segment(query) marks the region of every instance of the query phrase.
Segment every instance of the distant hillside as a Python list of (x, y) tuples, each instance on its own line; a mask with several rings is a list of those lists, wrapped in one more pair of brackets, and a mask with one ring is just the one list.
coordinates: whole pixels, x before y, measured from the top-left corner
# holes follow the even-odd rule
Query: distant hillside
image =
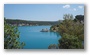
[(62, 22), (62, 20), (56, 21), (30, 21), (24, 20), (12, 19), (6, 19), (6, 21), (8, 24), (15, 25), (22, 25), (20, 24), (25, 25), (54, 25), (58, 24)]

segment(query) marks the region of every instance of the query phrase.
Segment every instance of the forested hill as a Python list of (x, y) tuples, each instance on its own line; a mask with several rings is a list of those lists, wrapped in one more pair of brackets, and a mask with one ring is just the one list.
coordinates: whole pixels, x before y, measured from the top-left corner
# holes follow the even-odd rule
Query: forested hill
[(56, 21), (30, 21), (24, 20), (12, 19), (5, 19), (8, 24), (15, 25), (22, 25), (20, 26), (25, 25), (54, 25), (58, 24), (62, 22), (62, 20)]

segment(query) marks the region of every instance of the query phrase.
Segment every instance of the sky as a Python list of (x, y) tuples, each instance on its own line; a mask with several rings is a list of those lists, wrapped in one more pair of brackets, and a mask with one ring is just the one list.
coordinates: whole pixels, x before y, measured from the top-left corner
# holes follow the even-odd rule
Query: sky
[(8, 19), (19, 19), (24, 20), (39, 21), (54, 21), (63, 20), (63, 15), (66, 14), (71, 14), (75, 17), (77, 15), (84, 15), (84, 4), (4, 4), (4, 17)]

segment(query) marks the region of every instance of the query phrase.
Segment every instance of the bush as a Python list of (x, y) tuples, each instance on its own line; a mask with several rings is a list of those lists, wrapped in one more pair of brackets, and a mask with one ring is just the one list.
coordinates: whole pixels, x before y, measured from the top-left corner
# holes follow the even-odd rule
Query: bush
[(79, 39), (83, 41), (84, 39), (84, 25), (82, 24), (78, 21), (79, 22), (74, 22), (72, 18), (70, 19), (71, 18), (67, 19), (69, 18), (65, 19), (60, 25), (59, 23), (59, 30), (58, 31), (62, 37), (63, 33), (66, 33), (70, 35), (74, 35), (75, 36), (76, 35)]
[(8, 24), (4, 21), (4, 49), (17, 49), (24, 48), (22, 47), (26, 44), (24, 42), (20, 43), (19, 38), (19, 32), (17, 28), (18, 27), (12, 26)]
[(67, 18), (72, 16), (65, 14), (67, 15), (63, 15), (65, 16), (64, 19), (65, 19), (59, 26), (59, 30), (58, 31), (62, 37), (59, 41), (59, 48), (68, 49), (79, 49), (84, 48), (83, 43), (82, 43), (84, 40), (84, 25), (81, 23), (79, 23), (81, 22), (77, 20), (77, 22), (75, 22), (74, 23), (73, 18)]
[(78, 39), (78, 37), (71, 35), (67, 34), (63, 34), (63, 36), (59, 41), (60, 45), (59, 43), (59, 48), (64, 49), (79, 49), (83, 48), (82, 43), (82, 41)]
[(58, 46), (54, 44), (50, 44), (52, 45), (49, 45), (48, 49), (58, 49)]

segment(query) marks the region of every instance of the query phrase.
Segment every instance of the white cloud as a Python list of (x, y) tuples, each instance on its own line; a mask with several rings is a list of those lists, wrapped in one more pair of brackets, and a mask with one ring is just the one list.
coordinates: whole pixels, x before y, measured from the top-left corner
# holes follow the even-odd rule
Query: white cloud
[(72, 9), (75, 11), (78, 9), (74, 8)]
[(70, 8), (70, 5), (64, 5), (63, 8)]
[(82, 9), (84, 7), (82, 6), (78, 6), (78, 8)]

